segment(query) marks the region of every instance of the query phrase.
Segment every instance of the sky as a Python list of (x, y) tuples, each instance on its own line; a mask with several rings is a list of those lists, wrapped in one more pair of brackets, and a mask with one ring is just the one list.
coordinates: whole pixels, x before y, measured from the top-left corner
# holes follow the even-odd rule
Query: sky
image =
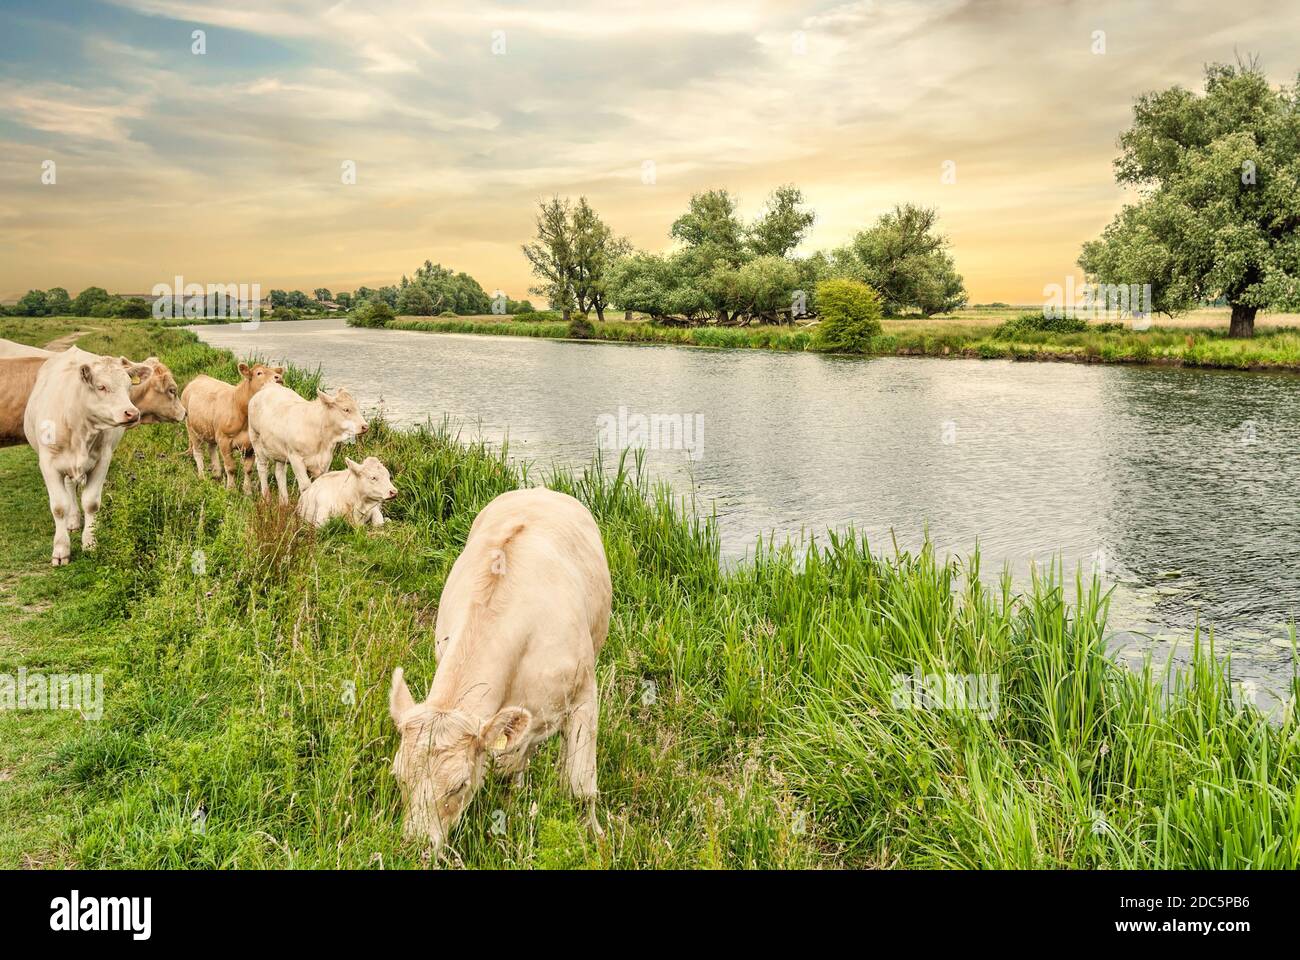
[(1044, 287), (1075, 274), (1080, 245), (1098, 235), (1129, 195), (1114, 183), (1112, 161), (1137, 95), (1177, 84), (1199, 90), (1204, 64), (1256, 53), (1274, 83), (1293, 82), (1300, 67), (1300, 3), (1271, 0), (1123, 2), (1052, 0), (850, 0), (846, 2), (699, 0), (528, 2), (202, 0), (1, 0), (0, 5), (0, 299), (14, 299), (30, 288), (103, 286), (114, 292), (148, 293), (158, 282), (257, 283), (270, 288), (343, 290), (394, 283), (428, 259), (473, 274), (487, 290), (523, 297), (532, 282), (519, 246), (531, 238), (536, 205), (543, 197), (585, 195), (615, 231), (646, 250), (668, 249), (670, 226), (695, 192), (725, 186), (749, 218), (778, 184), (799, 185), (818, 218), (800, 253), (838, 246), (899, 202), (935, 206), (973, 302), (1040, 303)]

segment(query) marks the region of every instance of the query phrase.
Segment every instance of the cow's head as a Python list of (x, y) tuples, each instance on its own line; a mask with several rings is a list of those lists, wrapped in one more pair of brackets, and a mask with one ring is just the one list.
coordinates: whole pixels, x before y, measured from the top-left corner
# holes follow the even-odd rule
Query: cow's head
[(131, 387), (130, 398), (141, 413), (139, 423), (180, 422), (186, 418), (186, 409), (180, 399), (176, 383), (170, 369), (155, 357), (149, 357), (142, 363), (151, 371)]
[(489, 755), (500, 754), (518, 746), (532, 721), (531, 713), (520, 707), (505, 707), (485, 722), (459, 710), (439, 711), (426, 703), (415, 704), (400, 668), (393, 673), (389, 711), (402, 736), (393, 767), (405, 801), (404, 835), (409, 839), (430, 841), (436, 855), (482, 784)]
[(327, 412), (329, 424), (334, 428), (334, 442), (351, 441), (368, 431), (368, 424), (362, 416), (355, 401), (345, 389), (339, 389), (332, 395), (322, 391), (318, 392), (317, 397)]
[(282, 385), (285, 368), (281, 366), (273, 366), (261, 363), (255, 363), (251, 365), (241, 362), (238, 367), (241, 378), (250, 384), (250, 393), (256, 393), (263, 387), (272, 382)]
[(140, 413), (130, 396), (133, 380), (142, 380), (152, 373), (152, 369), (145, 364), (137, 364), (125, 357), (109, 357), (86, 355), (79, 367), (79, 377), (85, 396), (84, 413), (90, 422), (100, 428), (131, 426), (139, 421)]
[(398, 493), (392, 482), (389, 471), (378, 458), (371, 456), (360, 463), (345, 457), (346, 466), (359, 486), (363, 499), (368, 502), (379, 502), (393, 499)]

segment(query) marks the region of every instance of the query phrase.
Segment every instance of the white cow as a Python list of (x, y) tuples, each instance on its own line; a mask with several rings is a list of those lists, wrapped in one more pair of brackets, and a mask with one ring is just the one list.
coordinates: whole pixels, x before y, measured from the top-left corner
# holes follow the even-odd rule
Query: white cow
[(312, 478), (320, 476), (329, 466), (337, 443), (353, 440), (369, 428), (350, 395), (342, 388), (332, 395), (319, 390), (315, 401), (307, 401), (292, 390), (279, 384), (272, 383), (259, 390), (248, 402), (248, 431), (256, 462), (262, 496), (269, 498), (268, 465), (274, 463), (281, 504), (288, 504), (287, 469), (291, 464), (301, 494), (310, 487)]
[(482, 783), (489, 754), (501, 772), (519, 773), (543, 741), (561, 730), (565, 739), (564, 765), (574, 797), (586, 802), (591, 829), (601, 832), (596, 820), (598, 696), (595, 669), (597, 655), (607, 636), (612, 600), (611, 581), (599, 531), (589, 511), (573, 497), (543, 488), (508, 492), (491, 501), (475, 518), (465, 548), (452, 567), (440, 598), (435, 631), (437, 670), (425, 702), (415, 703), (400, 668), (393, 673), (389, 711), (402, 736), (393, 767), (407, 805), (404, 826), (407, 838), (426, 838), (439, 850)]
[[(94, 524), (101, 501), (103, 484), (120, 430), (139, 422), (140, 412), (130, 398), (132, 379), (145, 380), (153, 374), (152, 367), (120, 357), (102, 357), (74, 347), (55, 355), (41, 367), (24, 413), (24, 435), (36, 452), (47, 490), (55, 526), (52, 554), (53, 566), (68, 564), (71, 555), (69, 532), (82, 528), (82, 549), (94, 548)], [(76, 492), (82, 485), (81, 505), (85, 515), (84, 528), (77, 509)]]
[(0, 358), (39, 357), (48, 358), (55, 355), (50, 351), (0, 338)]
[(385, 523), (381, 508), (382, 503), (396, 497), (397, 493), (387, 469), (380, 460), (372, 456), (359, 463), (345, 457), (345, 469), (324, 473), (312, 482), (310, 488), (300, 494), (296, 510), (302, 518), (318, 527), (334, 517), (345, 517), (355, 525), (368, 524), (379, 527)]

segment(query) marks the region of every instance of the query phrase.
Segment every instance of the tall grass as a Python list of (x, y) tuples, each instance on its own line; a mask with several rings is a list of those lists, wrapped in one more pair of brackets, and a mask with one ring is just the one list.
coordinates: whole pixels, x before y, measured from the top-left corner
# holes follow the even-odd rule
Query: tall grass
[[(610, 640), (599, 660), (602, 841), (588, 835), (558, 773), (558, 744), (543, 749), (520, 787), (491, 780), (454, 837), (448, 862), (471, 867), (1300, 867), (1300, 734), (1293, 710), (1275, 722), (1233, 699), (1230, 670), (1201, 641), (1185, 675), (1127, 671), (1105, 654), (1107, 598), (1096, 584), (1048, 568), (1023, 595), (979, 577), (979, 559), (944, 561), (931, 550), (881, 555), (850, 531), (807, 549), (759, 541), (753, 561), (724, 569), (714, 522), (624, 460), (533, 477), (588, 503), (602, 530), (616, 590)], [(419, 696), (434, 672), (432, 625), (441, 586), (479, 508), (527, 478), (500, 450), (462, 442), (445, 425), (400, 432), (379, 421), (351, 456), (376, 455), (391, 467), (399, 493), (385, 528), (359, 531), (339, 523), (308, 532), (290, 515), (195, 476), (180, 428), (133, 429), (117, 455), (100, 529), (96, 568), (97, 616), (109, 619), (105, 718), (65, 746), (53, 774), (77, 808), (64, 839), (88, 867), (412, 867), (426, 864), (423, 849), (400, 839), (400, 797), (388, 768), (397, 740), (387, 713), (387, 679), (400, 664)], [(997, 677), (999, 698), (993, 711), (900, 709), (895, 677), (916, 672)], [(234, 358), (184, 340), (162, 351), (175, 368), (229, 370)]]

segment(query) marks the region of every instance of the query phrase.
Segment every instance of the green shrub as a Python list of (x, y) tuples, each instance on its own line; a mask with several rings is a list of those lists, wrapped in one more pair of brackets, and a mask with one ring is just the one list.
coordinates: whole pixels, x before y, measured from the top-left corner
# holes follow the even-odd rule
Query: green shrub
[(568, 329), (568, 336), (573, 339), (589, 339), (595, 336), (595, 329), (588, 315), (576, 310), (571, 316)]
[(819, 283), (816, 288), (816, 302), (822, 319), (817, 329), (816, 348), (822, 351), (856, 353), (870, 353), (871, 339), (881, 333), (882, 304), (878, 293), (866, 283), (845, 278), (833, 278)]
[(387, 326), (395, 317), (392, 309), (383, 300), (369, 300), (364, 303), (349, 316), (347, 322), (349, 326), (373, 328), (382, 328)]
[(1040, 313), (1023, 313), (1018, 317), (1005, 321), (994, 330), (993, 336), (998, 339), (1006, 339), (1030, 333), (1052, 333), (1063, 334), (1084, 332), (1090, 328), (1087, 321), (1081, 318), (1068, 316), (1046, 316)]

